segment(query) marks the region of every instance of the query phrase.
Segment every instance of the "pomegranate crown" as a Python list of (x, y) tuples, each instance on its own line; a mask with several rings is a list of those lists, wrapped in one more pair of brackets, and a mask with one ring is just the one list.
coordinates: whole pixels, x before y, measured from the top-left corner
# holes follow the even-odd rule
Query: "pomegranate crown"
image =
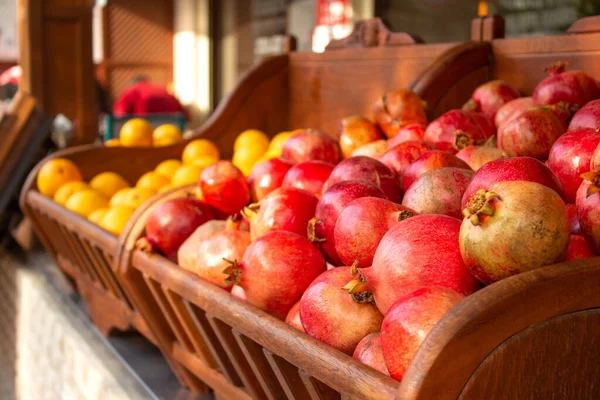
[(351, 267), (351, 275), (355, 277), (345, 285), (342, 289), (348, 292), (352, 297), (353, 301), (359, 304), (370, 303), (374, 303), (374, 297), (371, 292), (367, 290), (367, 285), (368, 283), (364, 275), (360, 269), (358, 269), (358, 260), (356, 260)]
[(242, 272), (238, 264), (237, 259), (232, 261), (223, 257), (223, 261), (228, 262), (226, 263), (231, 264), (225, 268), (222, 272), (228, 276), (225, 279), (225, 283), (232, 285), (239, 285), (240, 279)]
[(465, 218), (468, 218), (471, 223), (475, 226), (480, 225), (482, 216), (494, 216), (494, 209), (491, 204), (492, 199), (500, 199), (500, 196), (494, 192), (488, 191), (484, 189), (480, 189), (471, 197), (462, 213)]
[(308, 240), (313, 243), (322, 243), (326, 242), (326, 238), (319, 238), (317, 235), (316, 229), (316, 225), (320, 222), (320, 219), (313, 217), (308, 223), (307, 228), (307, 232)]
[(548, 65), (545, 69), (545, 71), (550, 73), (551, 74), (558, 74), (562, 73), (566, 71), (566, 66), (571, 64), (567, 61), (558, 61)]
[(457, 129), (455, 132), (455, 139), (454, 146), (457, 150), (461, 150), (468, 146), (475, 145), (480, 146), (485, 144), (485, 140), (475, 140), (471, 132), (467, 132)]
[(600, 192), (600, 169), (595, 171), (591, 171), (584, 173), (580, 175), (581, 178), (591, 183), (587, 190), (586, 197), (593, 195), (595, 193)]

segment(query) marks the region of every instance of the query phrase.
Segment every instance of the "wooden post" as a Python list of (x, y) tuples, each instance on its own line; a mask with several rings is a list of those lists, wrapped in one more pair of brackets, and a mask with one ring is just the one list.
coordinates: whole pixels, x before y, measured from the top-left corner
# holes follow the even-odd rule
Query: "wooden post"
[(20, 61), (23, 71), (21, 89), (31, 94), (43, 108), (44, 112), (52, 116), (62, 113), (75, 122), (75, 135), (71, 144), (91, 143), (95, 140), (98, 130), (98, 121), (96, 103), (96, 87), (94, 79), (94, 69), (92, 55), (92, 16), (93, 0), (18, 0), (18, 10)]

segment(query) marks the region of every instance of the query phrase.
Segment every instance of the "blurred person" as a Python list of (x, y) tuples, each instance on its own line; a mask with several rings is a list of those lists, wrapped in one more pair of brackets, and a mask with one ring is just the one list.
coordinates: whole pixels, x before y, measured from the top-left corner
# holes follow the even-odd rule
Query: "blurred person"
[(138, 115), (161, 114), (182, 113), (185, 117), (189, 122), (189, 113), (178, 100), (161, 85), (151, 83), (146, 76), (141, 75), (134, 78), (123, 92), (113, 106), (113, 114), (117, 116), (122, 116), (134, 114)]

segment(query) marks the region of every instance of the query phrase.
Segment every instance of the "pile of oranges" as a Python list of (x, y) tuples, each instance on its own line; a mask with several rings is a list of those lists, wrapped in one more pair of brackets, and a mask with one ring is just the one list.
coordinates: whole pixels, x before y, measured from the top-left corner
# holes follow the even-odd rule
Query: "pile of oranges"
[(175, 126), (171, 124), (165, 124), (154, 129), (148, 121), (140, 118), (133, 118), (125, 123), (121, 128), (119, 138), (110, 139), (104, 143), (109, 147), (160, 147), (175, 144), (183, 139), (181, 131)]
[(232, 160), (233, 164), (235, 165), (248, 177), (254, 165), (266, 160), (280, 157), (284, 143), (289, 138), (294, 135), (298, 131), (282, 132), (276, 135), (270, 140), (268, 136), (262, 131), (253, 129), (242, 132), (236, 139), (234, 143), (234, 154)]

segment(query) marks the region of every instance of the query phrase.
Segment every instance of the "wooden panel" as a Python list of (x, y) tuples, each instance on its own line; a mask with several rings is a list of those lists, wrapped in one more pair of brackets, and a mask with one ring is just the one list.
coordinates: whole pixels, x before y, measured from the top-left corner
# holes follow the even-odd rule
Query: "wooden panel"
[(560, 399), (597, 400), (600, 396), (600, 370), (598, 363), (600, 359), (600, 310), (595, 309), (557, 317), (526, 329), (508, 340), (493, 351), (483, 362), (470, 379), (460, 396), (460, 400), (490, 399)]

